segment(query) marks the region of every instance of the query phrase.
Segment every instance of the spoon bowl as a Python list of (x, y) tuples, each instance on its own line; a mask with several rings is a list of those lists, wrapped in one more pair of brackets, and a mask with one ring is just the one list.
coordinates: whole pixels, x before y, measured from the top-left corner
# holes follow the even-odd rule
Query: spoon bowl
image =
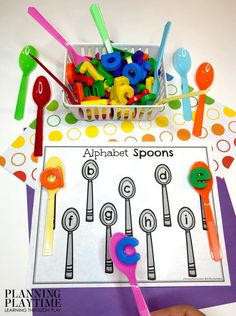
[(155, 170), (155, 172), (154, 176), (157, 182), (161, 185), (166, 185), (170, 183), (172, 178), (171, 172), (169, 168), (165, 165), (164, 164), (160, 164)]
[(118, 217), (116, 208), (115, 207), (112, 203), (105, 203), (101, 209), (100, 214), (100, 219), (101, 223), (105, 226), (111, 226), (115, 224), (117, 220)]
[(204, 90), (209, 88), (211, 85), (214, 79), (214, 70), (211, 64), (206, 62), (204, 63), (202, 63), (199, 67), (196, 74), (196, 83), (200, 90)]
[(188, 230), (188, 231), (194, 228), (195, 224), (195, 218), (193, 213), (188, 207), (184, 207), (179, 211), (178, 216), (178, 222), (180, 227), (184, 230)]
[(125, 199), (130, 199), (135, 195), (136, 191), (135, 185), (132, 179), (128, 177), (126, 177), (122, 179), (119, 184), (119, 192), (121, 196)]
[(191, 67), (191, 58), (190, 54), (187, 49), (183, 48), (178, 48), (173, 57), (173, 64), (176, 71), (181, 75), (186, 75), (189, 71)]
[[(205, 180), (201, 182), (204, 182), (206, 184), (205, 187), (206, 188), (198, 188), (195, 186), (194, 188), (197, 193), (204, 198), (208, 198), (209, 194), (212, 189), (213, 183), (212, 175), (210, 170), (207, 164), (199, 161), (199, 162), (194, 163), (191, 168), (191, 170), (193, 170), (197, 168), (202, 168), (207, 169), (210, 174), (211, 175), (209, 179), (205, 179)], [(199, 181), (201, 181), (200, 178)]]
[(89, 160), (85, 162), (82, 168), (82, 174), (85, 179), (89, 181), (96, 179), (99, 173), (99, 169), (97, 163), (93, 160)]
[[(189, 71), (191, 67), (191, 57), (189, 51), (184, 48), (180, 48), (174, 53), (173, 58), (173, 65), (175, 69), (179, 74), (181, 78), (182, 86), (182, 94), (186, 94), (189, 92), (188, 89), (188, 85), (187, 74)], [(188, 98), (184, 98), (183, 101), (183, 115), (185, 120), (187, 121), (191, 121), (192, 119), (192, 114), (191, 110), (190, 99)]]
[(72, 232), (76, 230), (79, 226), (80, 222), (80, 219), (79, 214), (75, 208), (68, 208), (64, 213), (62, 217), (61, 223), (64, 230), (65, 230), (68, 232)]
[[(156, 230), (157, 226), (157, 220), (155, 215), (153, 211), (149, 209), (145, 209), (141, 214), (139, 219), (139, 223), (140, 227), (143, 231), (147, 233), (151, 233)], [(146, 224), (149, 223), (149, 226)]]
[(36, 68), (37, 64), (30, 56), (30, 54), (36, 57), (38, 56), (38, 52), (37, 51), (33, 46), (29, 45), (23, 48), (19, 56), (19, 65), (21, 69), (24, 74), (28, 74), (34, 70)]
[[(110, 251), (111, 257), (117, 269), (125, 275), (128, 279), (129, 280), (135, 278), (136, 280), (135, 274), (137, 263), (129, 264), (129, 265), (124, 263), (118, 258), (116, 250), (117, 245), (123, 238), (127, 237), (125, 234), (121, 233), (115, 233), (112, 237), (110, 241)], [(134, 247), (128, 246), (126, 248), (126, 253), (130, 255), (135, 254), (136, 252)]]
[(49, 83), (46, 77), (42, 76), (38, 76), (36, 80), (33, 87), (33, 98), (36, 104), (39, 108), (44, 108), (50, 100), (51, 96), (51, 91)]

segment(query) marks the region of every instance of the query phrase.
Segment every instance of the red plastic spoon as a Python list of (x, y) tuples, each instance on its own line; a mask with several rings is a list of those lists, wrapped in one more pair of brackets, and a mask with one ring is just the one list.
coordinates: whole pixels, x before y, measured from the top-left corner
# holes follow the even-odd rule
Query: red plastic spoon
[(37, 110), (36, 127), (35, 143), (34, 148), (34, 156), (39, 157), (37, 156), (42, 156), (43, 150), (42, 146), (43, 144), (43, 110), (46, 105), (50, 100), (51, 95), (51, 91), (49, 83), (46, 77), (42, 76), (38, 76), (36, 80), (33, 87), (33, 98), (38, 108)]
[[(206, 62), (200, 65), (197, 71), (196, 76), (196, 82), (199, 89), (202, 90), (208, 89), (211, 85), (213, 81), (214, 77), (214, 70), (211, 64)], [(199, 96), (199, 99), (195, 117), (193, 129), (192, 134), (196, 136), (200, 136), (202, 131), (202, 127), (204, 111), (206, 96), (205, 94)]]

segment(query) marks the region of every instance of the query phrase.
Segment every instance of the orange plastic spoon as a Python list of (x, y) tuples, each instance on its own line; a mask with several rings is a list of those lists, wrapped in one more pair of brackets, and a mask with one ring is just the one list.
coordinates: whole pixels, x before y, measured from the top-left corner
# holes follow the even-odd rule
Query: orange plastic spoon
[[(196, 75), (196, 82), (199, 89), (202, 90), (208, 89), (211, 85), (213, 81), (214, 77), (214, 72), (213, 68), (210, 63), (204, 62), (206, 63), (201, 64), (198, 69)], [(199, 99), (195, 117), (193, 129), (192, 134), (196, 136), (200, 136), (202, 131), (203, 118), (204, 112), (204, 108), (205, 104), (206, 96), (205, 94), (199, 96)]]
[[(196, 191), (202, 198), (204, 206), (207, 228), (208, 238), (211, 255), (212, 259), (219, 262), (222, 258), (221, 248), (220, 246), (218, 234), (211, 207), (209, 197), (210, 192), (212, 189), (213, 181), (211, 172), (207, 164), (203, 162), (199, 161), (194, 163), (191, 169), (190, 178), (190, 182)], [(198, 172), (193, 175), (193, 171), (197, 168), (201, 168), (208, 171), (209, 177), (205, 177), (201, 172)], [(194, 185), (194, 181), (191, 180), (197, 180), (198, 184)]]

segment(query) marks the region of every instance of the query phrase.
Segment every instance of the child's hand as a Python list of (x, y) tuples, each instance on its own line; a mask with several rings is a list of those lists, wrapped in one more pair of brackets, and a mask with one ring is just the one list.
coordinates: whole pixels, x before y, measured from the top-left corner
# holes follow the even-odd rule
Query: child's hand
[(191, 306), (187, 306), (183, 305), (184, 306), (176, 306), (164, 309), (157, 311), (152, 312), (151, 315), (154, 316), (204, 316), (204, 314)]

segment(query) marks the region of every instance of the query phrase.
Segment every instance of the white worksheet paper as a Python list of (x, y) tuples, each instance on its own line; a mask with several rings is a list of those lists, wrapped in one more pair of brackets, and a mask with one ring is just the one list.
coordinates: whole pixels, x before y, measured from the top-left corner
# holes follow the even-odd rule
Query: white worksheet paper
[[(169, 286), (230, 285), (230, 282), (219, 201), (216, 180), (213, 173), (213, 188), (210, 199), (218, 230), (223, 257), (222, 262), (216, 262), (211, 259), (207, 235), (207, 231), (202, 229), (202, 219), (199, 196), (189, 183), (188, 177), (191, 166), (197, 161), (203, 161), (211, 167), (210, 148), (206, 146), (192, 145), (185, 146), (172, 144), (168, 146), (136, 145), (86, 146), (45, 146), (43, 158), (39, 162), (39, 174), (44, 168), (49, 158), (55, 156), (61, 159), (64, 166), (64, 187), (59, 190), (56, 197), (56, 226), (54, 232), (53, 256), (42, 256), (44, 229), (48, 194), (38, 180), (36, 190), (33, 213), (28, 281), (32, 287), (95, 287), (128, 286), (127, 279), (114, 267), (114, 273), (105, 273), (105, 256), (106, 228), (101, 222), (99, 216), (102, 206), (109, 201), (116, 207), (118, 217), (116, 223), (111, 227), (112, 233), (119, 232), (125, 232), (125, 200), (119, 193), (118, 189), (120, 181), (125, 177), (131, 178), (135, 185), (136, 190), (135, 194), (130, 200), (132, 219), (133, 236), (140, 240), (136, 250), (141, 255), (141, 259), (138, 263), (136, 273), (138, 281), (141, 286)], [(71, 207), (78, 211), (80, 218), (80, 225), (73, 233), (73, 279), (65, 279), (65, 268), (67, 241), (67, 233), (62, 227), (61, 220), (64, 212)], [(156, 277), (155, 281), (147, 278), (147, 258), (146, 233), (142, 231), (139, 225), (139, 216), (144, 209), (149, 209), (154, 212), (157, 222), (157, 227), (151, 235), (152, 239)], [(195, 227), (190, 231), (196, 268), (196, 277), (189, 277), (188, 268), (185, 230), (180, 227), (177, 220), (178, 213), (182, 207), (187, 207), (193, 212), (195, 219)], [(99, 173), (93, 184), (94, 222), (86, 222), (87, 181), (82, 174), (82, 168), (85, 162), (90, 159), (96, 162), (99, 169)], [(167, 165), (171, 173), (171, 180), (167, 187), (172, 226), (168, 227), (163, 224), (162, 187), (156, 180), (154, 176), (155, 170), (159, 164)]]

